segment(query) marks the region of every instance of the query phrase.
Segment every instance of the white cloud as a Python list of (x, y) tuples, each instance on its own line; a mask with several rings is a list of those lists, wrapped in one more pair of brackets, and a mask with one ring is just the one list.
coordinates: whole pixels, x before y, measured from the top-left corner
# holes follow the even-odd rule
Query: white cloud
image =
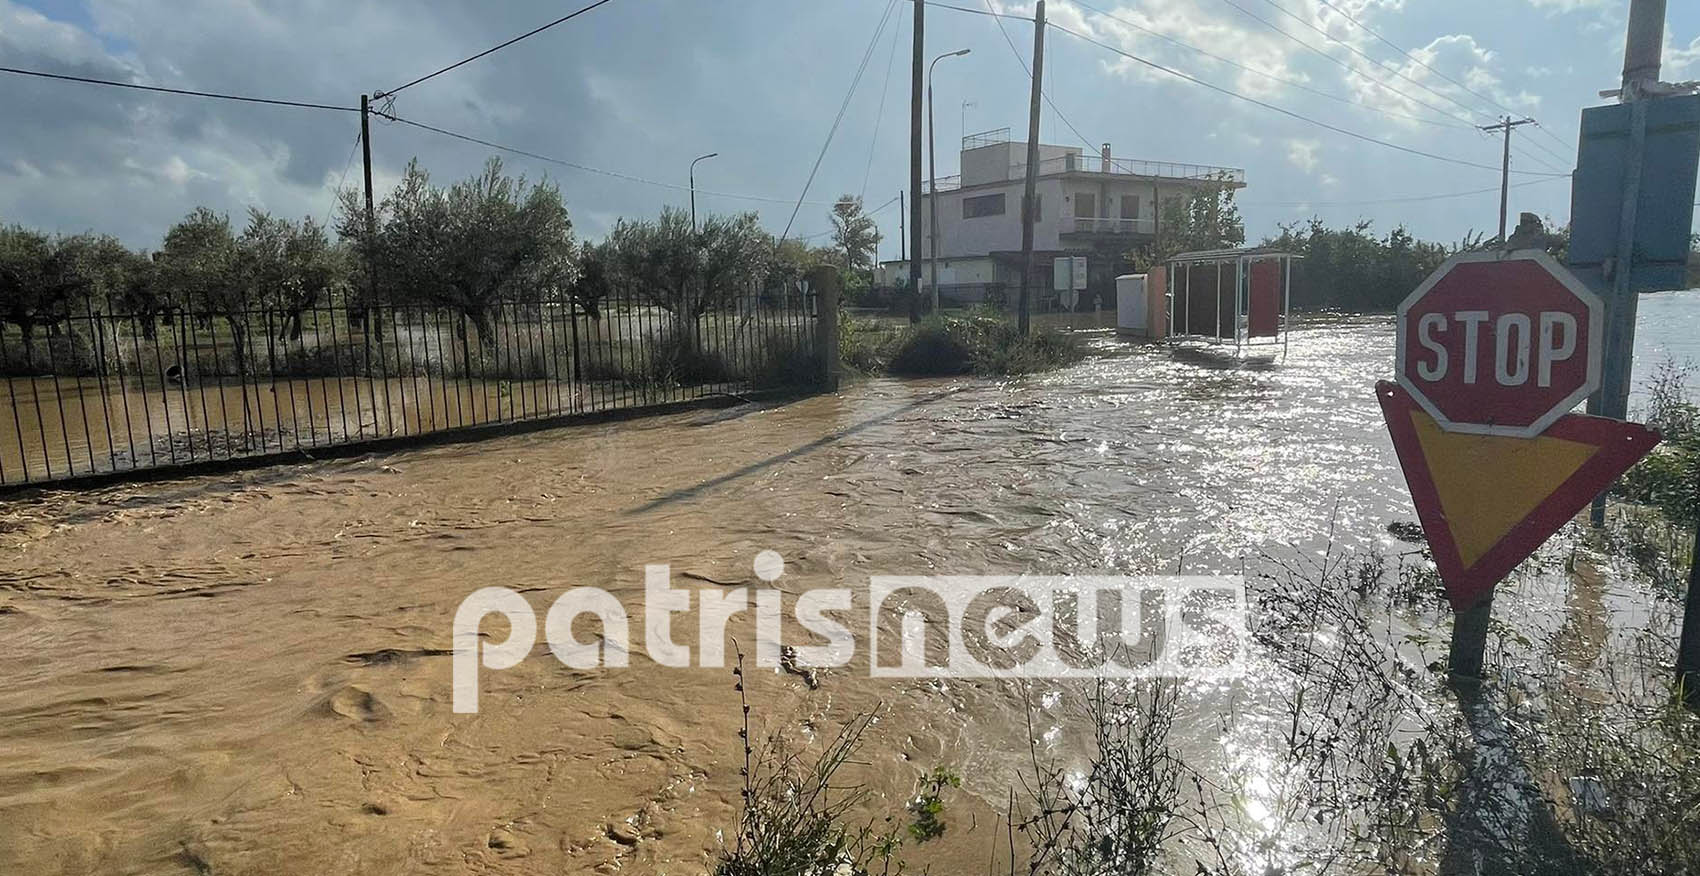
[(1671, 42), (1667, 31), (1664, 59), (1663, 78), (1668, 79), (1700, 76), (1700, 37), (1696, 37), (1684, 48), (1678, 48)]
[(1545, 9), (1563, 13), (1572, 12), (1583, 9), (1605, 8), (1616, 0), (1528, 0), (1531, 6), (1540, 9)]
[(1318, 154), (1322, 145), (1319, 140), (1288, 139), (1286, 143), (1287, 147), (1287, 160), (1293, 165), (1308, 173), (1314, 171), (1318, 165), (1320, 160)]

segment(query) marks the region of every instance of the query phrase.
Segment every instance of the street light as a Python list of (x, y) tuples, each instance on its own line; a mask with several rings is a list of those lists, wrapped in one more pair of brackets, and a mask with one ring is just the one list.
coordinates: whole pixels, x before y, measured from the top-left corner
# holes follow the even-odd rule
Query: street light
[(704, 160), (717, 157), (719, 153), (711, 153), (701, 156), (695, 159), (691, 162), (689, 170), (690, 184), (690, 202), (692, 229), (694, 235), (696, 228), (695, 194), (694, 183), (694, 169), (697, 163)]
[(969, 55), (971, 50), (965, 49), (943, 54), (933, 59), (928, 69), (927, 88), (929, 157), (929, 197), (930, 213), (929, 260), (931, 301), (933, 312), (937, 313), (940, 307), (937, 274), (938, 224), (937, 217), (936, 160), (935, 127), (934, 123), (932, 77), (937, 63), (947, 58)]

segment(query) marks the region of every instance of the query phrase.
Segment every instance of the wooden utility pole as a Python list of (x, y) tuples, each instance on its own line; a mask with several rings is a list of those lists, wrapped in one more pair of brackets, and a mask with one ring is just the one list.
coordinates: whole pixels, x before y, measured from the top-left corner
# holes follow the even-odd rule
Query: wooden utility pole
[(914, 324), (920, 320), (919, 302), (921, 278), (920, 256), (922, 245), (921, 187), (922, 183), (922, 130), (924, 63), (924, 20), (925, 0), (912, 0), (914, 8), (913, 31), (910, 160), (910, 214), (908, 231), (910, 235), (909, 272), (910, 320)]
[(1513, 128), (1536, 123), (1533, 118), (1514, 120), (1509, 116), (1504, 116), (1501, 121), (1491, 125), (1479, 126), (1481, 130), (1489, 132), (1503, 130), (1504, 136), (1504, 145), (1502, 167), (1502, 182), (1499, 214), (1498, 237), (1502, 245), (1507, 239), (1507, 231), (1510, 149)]
[(1019, 295), (1018, 330), (1025, 336), (1030, 330), (1031, 279), (1034, 271), (1034, 236), (1036, 189), (1040, 151), (1039, 146), (1042, 94), (1042, 75), (1044, 68), (1045, 0), (1037, 0), (1034, 23), (1035, 27), (1029, 126), (1027, 139), (1025, 184), (1022, 205), (1022, 272)]

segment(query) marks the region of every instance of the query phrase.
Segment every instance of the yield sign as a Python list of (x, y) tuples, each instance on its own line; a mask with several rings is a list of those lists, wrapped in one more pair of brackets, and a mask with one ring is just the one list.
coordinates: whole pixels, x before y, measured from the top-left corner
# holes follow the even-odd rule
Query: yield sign
[(1436, 565), (1455, 610), (1463, 611), (1490, 593), (1493, 586), (1659, 442), (1658, 432), (1641, 425), (1585, 415), (1563, 415), (1535, 439), (1447, 432), (1399, 386), (1385, 381), (1377, 383), (1378, 398)]

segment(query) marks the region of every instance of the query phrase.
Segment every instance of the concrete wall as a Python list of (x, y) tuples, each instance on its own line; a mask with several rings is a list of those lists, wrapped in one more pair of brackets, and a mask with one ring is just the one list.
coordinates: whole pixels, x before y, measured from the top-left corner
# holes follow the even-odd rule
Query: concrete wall
[(962, 151), (961, 158), (962, 182), (964, 186), (972, 186), (986, 183), (1007, 181), (1011, 176), (1013, 144), (1005, 142)]
[[(990, 185), (939, 194), (939, 253), (944, 258), (985, 255), (997, 251), (1020, 251), (1022, 242), (1020, 207), (1025, 183), (1018, 179), (999, 185)], [(1060, 248), (1059, 235), (1063, 225), (1060, 213), (1064, 189), (1059, 179), (1039, 179), (1036, 188), (1040, 201), (1040, 218), (1035, 224), (1035, 249), (1052, 250)], [(999, 215), (963, 219), (963, 199), (999, 194), (1004, 194), (1004, 212)], [(931, 255), (930, 239), (923, 234), (922, 258)], [(930, 223), (930, 205), (923, 199), (923, 222)]]
[[(1035, 249), (1042, 251), (1066, 249), (1061, 235), (1075, 231), (1074, 218), (1120, 218), (1123, 198), (1139, 198), (1137, 219), (1146, 224), (1136, 229), (1141, 233), (1151, 233), (1159, 216), (1151, 181), (1079, 174), (1040, 177), (1036, 189), (1040, 199), (1040, 216), (1035, 225)], [(939, 193), (939, 253), (946, 258), (977, 256), (999, 251), (1018, 251), (1021, 247), (1020, 205), (1025, 181), (1018, 177), (999, 183)], [(963, 219), (963, 199), (1004, 194), (1003, 214)], [(1197, 187), (1181, 183), (1158, 183), (1156, 190), (1161, 200), (1182, 197)], [(1082, 216), (1075, 196), (1089, 192), (1095, 203), (1090, 217)], [(923, 224), (922, 258), (931, 255), (930, 224)], [(931, 223), (928, 199), (923, 197), (923, 223)], [(1001, 147), (993, 146), (971, 152), (990, 152)]]

